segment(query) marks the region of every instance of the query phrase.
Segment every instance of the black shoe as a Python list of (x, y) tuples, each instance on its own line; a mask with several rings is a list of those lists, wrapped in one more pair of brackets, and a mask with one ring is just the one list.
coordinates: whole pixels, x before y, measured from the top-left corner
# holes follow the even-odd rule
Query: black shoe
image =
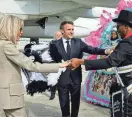
[(52, 94), (51, 95), (49, 99), (49, 100), (53, 100), (55, 98), (55, 94), (50, 93)]

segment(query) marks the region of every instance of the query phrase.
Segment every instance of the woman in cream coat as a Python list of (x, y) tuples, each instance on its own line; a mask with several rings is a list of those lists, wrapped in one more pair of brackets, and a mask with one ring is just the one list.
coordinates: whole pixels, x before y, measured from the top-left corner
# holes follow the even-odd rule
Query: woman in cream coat
[(23, 20), (19, 19), (18, 17), (12, 16), (4, 16), (4, 17), (0, 19), (0, 107), (4, 112), (6, 116), (7, 117), (27, 117), (25, 110), (24, 99), (24, 88), (22, 83), (22, 79), (20, 73), (20, 69), (23, 68), (24, 68), (30, 71), (41, 72), (58, 72), (59, 67), (65, 67), (69, 65), (70, 64), (66, 62), (61, 64), (41, 64), (37, 62), (33, 63), (31, 59), (27, 57), (16, 49), (16, 44), (23, 32), (22, 33)]

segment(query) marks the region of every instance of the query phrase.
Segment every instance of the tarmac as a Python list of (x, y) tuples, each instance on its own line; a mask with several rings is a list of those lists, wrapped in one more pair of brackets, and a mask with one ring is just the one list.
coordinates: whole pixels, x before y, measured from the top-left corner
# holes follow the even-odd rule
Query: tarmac
[[(56, 92), (56, 96), (54, 100), (49, 100), (50, 93), (51, 92), (47, 91), (41, 94), (35, 94), (34, 96), (30, 96), (26, 94), (25, 95), (26, 108), (28, 116), (29, 117), (62, 117), (61, 114), (61, 112), (58, 98), (58, 94)], [(83, 96), (83, 84), (86, 78), (88, 71), (87, 73), (84, 69), (82, 72), (83, 73), (82, 90), (81, 97), (80, 108), (78, 117), (110, 117), (109, 114), (109, 109), (104, 107), (99, 106), (86, 102)]]

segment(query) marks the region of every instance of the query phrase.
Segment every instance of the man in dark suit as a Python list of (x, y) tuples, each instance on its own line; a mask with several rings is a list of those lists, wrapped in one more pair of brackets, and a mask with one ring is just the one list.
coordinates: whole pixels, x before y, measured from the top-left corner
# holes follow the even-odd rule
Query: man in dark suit
[[(58, 90), (60, 105), (63, 117), (77, 117), (78, 115), (79, 108), (80, 102), (80, 94), (82, 77), (81, 66), (78, 67), (78, 68), (72, 71), (70, 68), (67, 68), (65, 72), (62, 73), (59, 79), (58, 84)], [(73, 58), (82, 58), (83, 56), (83, 52), (85, 52), (91, 54), (99, 54), (101, 55), (108, 54), (109, 51), (107, 51), (103, 49), (96, 48), (89, 46), (79, 39), (73, 38), (74, 26), (73, 22), (69, 21), (65, 21), (61, 23), (60, 28), (61, 31), (63, 36), (61, 37), (63, 38), (53, 42), (53, 43), (56, 47), (61, 55), (63, 60), (65, 61), (69, 60)], [(70, 112), (70, 105), (69, 94), (71, 94), (71, 115)]]
[[(120, 35), (122, 39), (122, 41), (120, 41), (111, 55), (107, 58), (103, 59), (91, 60), (87, 60), (75, 58), (71, 60), (73, 69), (74, 68), (76, 68), (81, 65), (79, 64), (84, 64), (87, 71), (88, 70), (105, 69), (113, 67), (117, 67), (118, 68), (117, 70), (118, 76), (117, 74), (118, 83), (113, 85), (111, 93), (116, 92), (120, 90), (122, 90), (123, 96), (119, 97), (120, 95), (117, 97), (116, 98), (120, 100), (118, 100), (121, 105), (121, 103), (120, 99), (123, 99), (123, 107), (122, 105), (120, 111), (119, 109), (119, 108), (113, 110), (119, 110), (118, 112), (112, 110), (111, 116), (115, 115), (119, 117), (132, 117), (132, 12), (128, 10), (121, 10), (118, 16), (118, 18), (112, 20), (116, 23), (117, 23), (117, 30)], [(116, 102), (114, 103), (113, 101), (112, 106), (113, 107)], [(120, 80), (118, 79), (119, 77), (120, 75)], [(121, 115), (122, 113), (123, 110), (123, 115)], [(116, 114), (121, 114), (119, 115)], [(119, 84), (120, 82), (120, 86)]]

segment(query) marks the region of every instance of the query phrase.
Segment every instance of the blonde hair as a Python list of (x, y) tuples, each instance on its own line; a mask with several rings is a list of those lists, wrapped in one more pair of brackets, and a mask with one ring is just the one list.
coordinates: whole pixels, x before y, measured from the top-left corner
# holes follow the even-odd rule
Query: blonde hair
[(23, 25), (23, 20), (18, 18), (18, 17), (10, 15), (5, 15), (4, 17), (0, 19), (0, 40), (7, 40), (11, 41), (15, 44), (16, 44), (16, 40), (18, 33), (20, 30), (20, 29)]

